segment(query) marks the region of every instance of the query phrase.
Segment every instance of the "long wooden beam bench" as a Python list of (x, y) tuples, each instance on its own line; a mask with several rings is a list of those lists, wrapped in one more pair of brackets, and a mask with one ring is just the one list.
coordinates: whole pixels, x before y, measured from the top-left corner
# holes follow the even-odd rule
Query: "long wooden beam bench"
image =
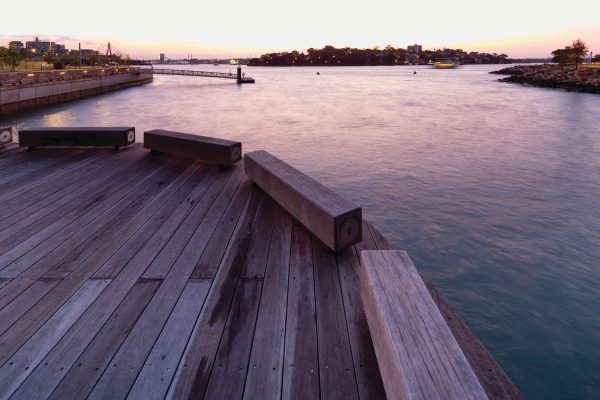
[(174, 156), (186, 159), (197, 159), (216, 164), (223, 168), (228, 168), (236, 162), (240, 160), (242, 155), (242, 146), (240, 142), (172, 131), (157, 129), (144, 132), (144, 147), (150, 149), (153, 154), (167, 153)]
[(480, 383), (413, 264), (405, 251), (393, 251), (370, 250), (361, 252), (361, 296), (385, 390), (388, 399), (488, 399)]
[(2, 147), (12, 142), (12, 127), (0, 127), (0, 147)]
[(19, 130), (19, 146), (23, 147), (26, 146), (32, 149), (41, 146), (112, 146), (117, 150), (122, 147), (135, 143), (135, 127), (52, 127), (50, 128), (30, 128)]
[(266, 151), (253, 151), (245, 154), (245, 174), (333, 251), (338, 252), (362, 240), (362, 209), (324, 186)]

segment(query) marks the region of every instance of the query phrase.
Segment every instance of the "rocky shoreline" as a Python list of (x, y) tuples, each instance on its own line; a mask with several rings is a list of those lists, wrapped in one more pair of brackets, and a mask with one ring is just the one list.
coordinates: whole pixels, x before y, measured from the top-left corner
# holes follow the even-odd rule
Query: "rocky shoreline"
[(563, 68), (557, 65), (545, 64), (542, 65), (514, 66), (491, 72), (493, 74), (508, 75), (510, 76), (498, 80), (502, 82), (511, 82), (530, 85), (539, 87), (558, 88), (571, 91), (600, 94), (600, 67), (582, 65), (576, 71), (573, 67)]

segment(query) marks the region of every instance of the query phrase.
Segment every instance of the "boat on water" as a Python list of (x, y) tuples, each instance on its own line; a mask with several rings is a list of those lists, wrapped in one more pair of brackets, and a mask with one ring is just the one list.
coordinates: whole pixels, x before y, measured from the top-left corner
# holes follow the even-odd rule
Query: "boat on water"
[(442, 60), (437, 60), (433, 62), (433, 67), (439, 69), (449, 69), (456, 68), (459, 64), (459, 62), (449, 59), (440, 59)]

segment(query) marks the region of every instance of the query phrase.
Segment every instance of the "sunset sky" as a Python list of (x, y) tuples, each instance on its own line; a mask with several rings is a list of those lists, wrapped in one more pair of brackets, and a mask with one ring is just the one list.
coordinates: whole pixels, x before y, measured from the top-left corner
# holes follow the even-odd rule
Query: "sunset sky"
[(265, 52), (320, 47), (328, 44), (336, 46), (367, 47), (391, 45), (401, 47), (414, 43), (422, 44), (426, 49), (447, 47), (490, 52), (506, 53), (512, 57), (547, 57), (552, 50), (565, 45), (577, 38), (582, 38), (594, 52), (600, 53), (600, 0), (581, 0), (577, 2), (550, 0), (505, 0), (492, 2), (477, 0), (429, 0), (411, 1), (385, 0), (318, 0), (282, 0), (230, 1), (171, 0), (160, 3), (151, 2), (106, 0), (95, 2), (66, 0), (59, 2), (4, 2), (0, 13), (9, 17), (3, 19), (0, 35), (0, 46), (13, 39), (29, 40), (36, 35), (45, 40), (53, 39), (74, 49), (80, 40), (84, 47), (103, 50), (109, 40), (114, 49), (133, 57), (156, 58), (161, 51), (171, 58), (184, 58), (190, 53), (199, 59), (223, 56), (257, 56)]

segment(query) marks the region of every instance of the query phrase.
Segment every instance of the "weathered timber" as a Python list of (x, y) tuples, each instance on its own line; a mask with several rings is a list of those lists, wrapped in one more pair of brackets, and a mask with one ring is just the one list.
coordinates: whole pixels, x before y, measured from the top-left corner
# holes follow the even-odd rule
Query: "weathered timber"
[(426, 287), (407, 254), (402, 251), (362, 251), (361, 256), (361, 293), (386, 393), (388, 399), (413, 399), (432, 398), (455, 399), (488, 399), (476, 376), (430, 295)]
[(19, 130), (19, 144), (22, 148), (26, 146), (32, 149), (41, 146), (112, 146), (117, 150), (121, 147), (129, 145), (135, 142), (135, 127), (62, 127), (58, 128), (30, 128)]
[(12, 142), (12, 127), (0, 127), (0, 147), (2, 147)]
[(218, 164), (225, 169), (241, 159), (242, 149), (241, 143), (228, 140), (158, 129), (144, 132), (144, 147), (150, 149), (153, 154), (168, 153), (174, 156), (193, 160), (197, 159), (212, 163)]
[(287, 211), (331, 249), (338, 252), (361, 240), (362, 230), (362, 209), (286, 163), (265, 151), (255, 151), (245, 154), (245, 170), (248, 177), (252, 180), (283, 207)]

